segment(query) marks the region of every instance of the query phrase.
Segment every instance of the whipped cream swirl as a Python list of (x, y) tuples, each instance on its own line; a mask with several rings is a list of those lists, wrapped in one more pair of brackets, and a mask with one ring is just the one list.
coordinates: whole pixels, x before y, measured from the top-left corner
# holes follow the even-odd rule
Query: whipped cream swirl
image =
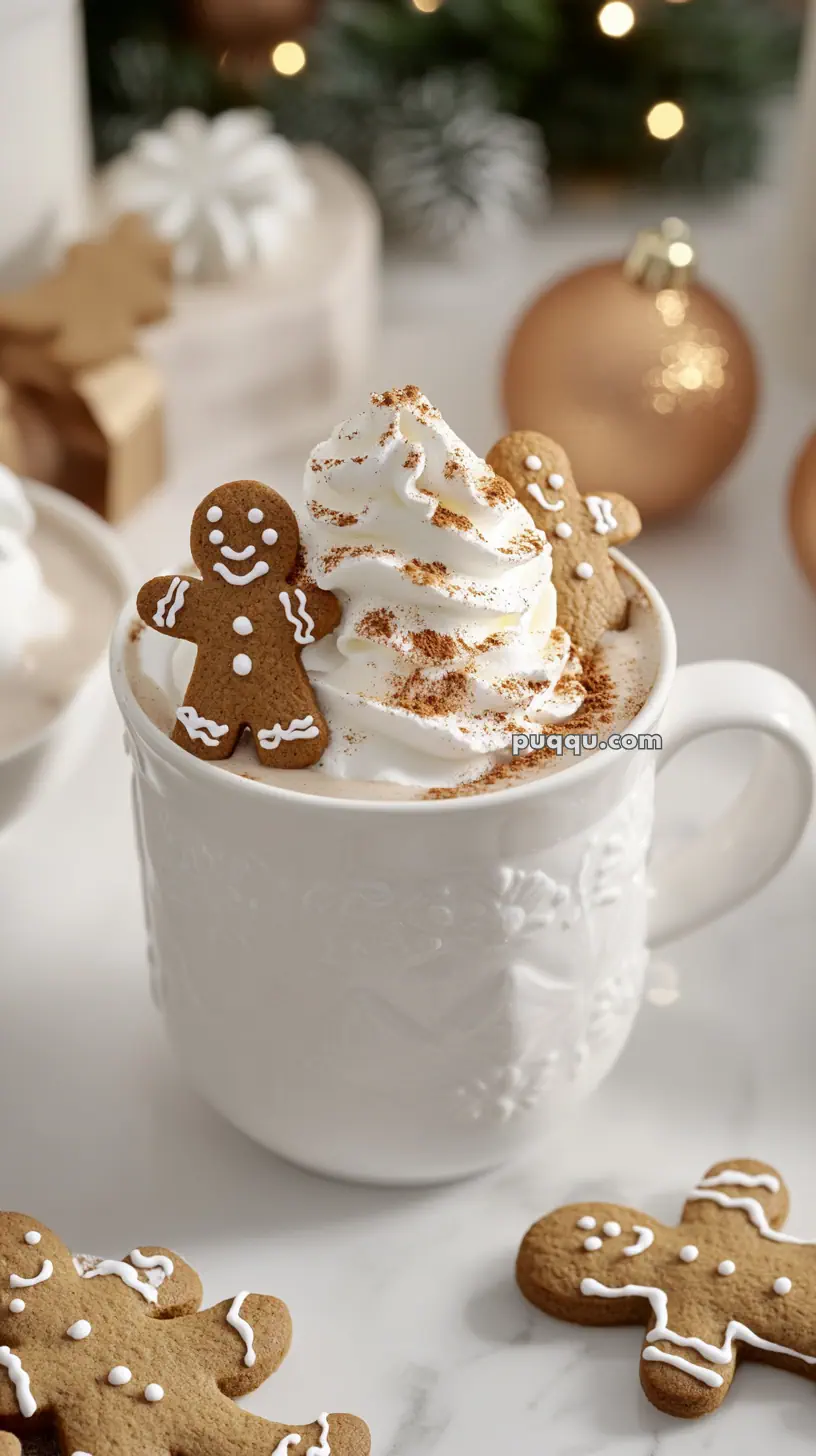
[(372, 396), (370, 408), (343, 425), (312, 453), (305, 473), (302, 533), (309, 575), (343, 602), (343, 621), (335, 634), (302, 654), (330, 727), (332, 740), (319, 768), (334, 776), (440, 786), (468, 781), (510, 754), (512, 733), (538, 731), (542, 724), (570, 717), (584, 701), (579, 668), (566, 633), (556, 626), (556, 595), (551, 579), (551, 548), (507, 483), (461, 442), (417, 388), (411, 387)]

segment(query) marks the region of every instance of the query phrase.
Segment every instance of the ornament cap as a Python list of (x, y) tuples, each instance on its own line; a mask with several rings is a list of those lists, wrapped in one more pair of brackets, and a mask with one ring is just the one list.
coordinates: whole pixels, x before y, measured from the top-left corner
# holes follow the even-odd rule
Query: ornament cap
[(679, 218), (670, 217), (663, 220), (659, 228), (639, 231), (623, 266), (624, 276), (630, 281), (655, 292), (665, 289), (684, 291), (688, 289), (696, 272), (697, 254), (690, 227)]

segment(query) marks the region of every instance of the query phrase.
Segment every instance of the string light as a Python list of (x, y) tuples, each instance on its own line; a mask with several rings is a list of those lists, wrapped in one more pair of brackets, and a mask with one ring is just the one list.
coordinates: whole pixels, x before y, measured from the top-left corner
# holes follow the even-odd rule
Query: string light
[(680, 106), (673, 102), (665, 101), (654, 105), (646, 116), (646, 126), (652, 136), (660, 140), (667, 140), (673, 138), (682, 130), (685, 123), (684, 114)]
[(279, 74), (286, 76), (293, 76), (300, 72), (306, 65), (306, 54), (304, 48), (296, 41), (282, 41), (274, 47), (270, 54), (270, 60), (273, 67)]
[(631, 5), (621, 0), (610, 0), (600, 10), (597, 18), (599, 27), (603, 34), (611, 38), (621, 38), (630, 32), (635, 24), (635, 13)]
[(422, 13), (433, 13), (439, 9), (443, 0), (412, 0), (413, 7)]

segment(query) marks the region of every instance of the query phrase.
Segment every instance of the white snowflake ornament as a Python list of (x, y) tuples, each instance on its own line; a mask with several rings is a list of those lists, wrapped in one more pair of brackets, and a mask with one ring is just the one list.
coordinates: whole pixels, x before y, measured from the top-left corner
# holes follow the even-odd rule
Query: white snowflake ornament
[(257, 109), (227, 111), (213, 120), (189, 109), (175, 111), (159, 130), (142, 132), (107, 172), (107, 198), (117, 212), (136, 211), (147, 217), (158, 236), (174, 246), (175, 271), (180, 278), (202, 282), (223, 280), (275, 260), (291, 237), (294, 225), (311, 211), (314, 195), (294, 149), (286, 140), (272, 133), (268, 115)]

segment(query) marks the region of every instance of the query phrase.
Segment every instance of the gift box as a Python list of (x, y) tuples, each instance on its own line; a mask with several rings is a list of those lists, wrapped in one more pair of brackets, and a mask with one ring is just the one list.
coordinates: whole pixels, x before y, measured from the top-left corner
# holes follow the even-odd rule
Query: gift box
[(320, 148), (304, 148), (300, 157), (315, 196), (311, 212), (292, 227), (290, 237), (274, 262), (223, 282), (177, 283), (172, 317), (142, 334), (141, 348), (159, 370), (164, 380), (170, 452), (177, 460), (183, 451), (185, 470), (233, 471), (324, 435), (353, 407), (366, 378), (378, 301), (380, 262), (380, 226), (378, 209), (364, 182), (342, 161)]

